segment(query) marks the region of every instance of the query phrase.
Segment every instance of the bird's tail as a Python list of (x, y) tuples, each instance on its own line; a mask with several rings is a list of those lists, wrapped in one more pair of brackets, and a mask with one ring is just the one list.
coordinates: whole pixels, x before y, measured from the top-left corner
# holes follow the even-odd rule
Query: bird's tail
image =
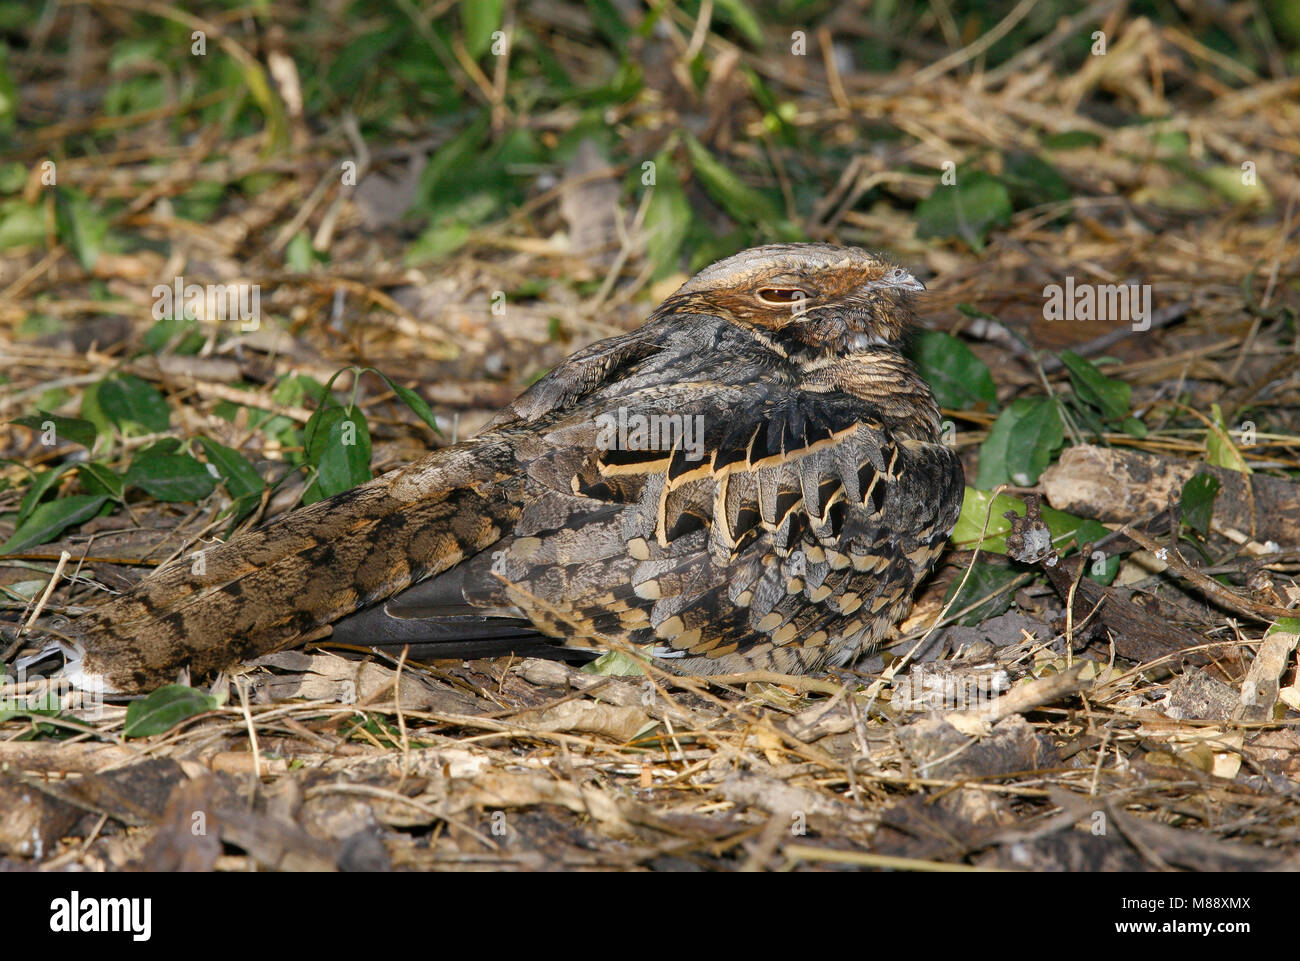
[(137, 693), (171, 682), (185, 666), (199, 677), (319, 635), (332, 621), (450, 567), (492, 545), (513, 523), (519, 511), (510, 495), (512, 460), (505, 446), (471, 442), (435, 452), (406, 467), (292, 513), (264, 527), (196, 551), (156, 571), (131, 590), (74, 621), (67, 633), (71, 641), (69, 674), (83, 686), (101, 685), (106, 692)]

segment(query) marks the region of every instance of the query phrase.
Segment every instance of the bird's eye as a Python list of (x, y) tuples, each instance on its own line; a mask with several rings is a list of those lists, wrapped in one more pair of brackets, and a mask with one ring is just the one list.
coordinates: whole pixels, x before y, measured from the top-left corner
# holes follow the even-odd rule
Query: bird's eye
[(767, 288), (760, 288), (757, 292), (758, 299), (765, 304), (776, 306), (788, 306), (792, 304), (797, 304), (809, 299), (810, 295), (802, 289), (793, 287), (769, 287)]

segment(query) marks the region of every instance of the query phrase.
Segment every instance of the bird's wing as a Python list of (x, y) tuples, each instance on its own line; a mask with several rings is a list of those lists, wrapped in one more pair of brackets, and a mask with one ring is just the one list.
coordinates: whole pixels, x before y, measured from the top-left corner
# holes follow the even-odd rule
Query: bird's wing
[(583, 399), (618, 379), (631, 366), (661, 351), (666, 332), (666, 324), (649, 323), (631, 332), (591, 344), (568, 357), (527, 389), (495, 416), (488, 426), (489, 430), (520, 424), (531, 424), (546, 416), (573, 409)]
[[(535, 491), (512, 536), (472, 562), (482, 576), (465, 578), (467, 596), (473, 603), (513, 605), (551, 635), (658, 643), (665, 655), (717, 660), (765, 645), (787, 647), (794, 669), (816, 666), (819, 644), (836, 642), (816, 625), (834, 615), (859, 632), (881, 620), (884, 607), (898, 602), (938, 553), (960, 505), (961, 467), (949, 449), (896, 434), (877, 421), (860, 399), (834, 391), (815, 393), (773, 389), (769, 382), (736, 385), (700, 382), (595, 399), (540, 438), (551, 448), (528, 459)], [(657, 420), (661, 428), (656, 443), (653, 434), (634, 434)], [(613, 417), (615, 444), (600, 442)], [(848, 616), (862, 608), (861, 624)]]

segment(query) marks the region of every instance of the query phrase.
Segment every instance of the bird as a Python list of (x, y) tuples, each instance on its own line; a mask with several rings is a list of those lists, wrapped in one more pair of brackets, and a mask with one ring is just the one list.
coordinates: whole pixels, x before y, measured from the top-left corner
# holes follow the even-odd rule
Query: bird
[(63, 634), (67, 677), (111, 694), (141, 694), (185, 676), (209, 676), (268, 653), (314, 640), (408, 649), (422, 657), (467, 657), (541, 651), (565, 657), (627, 644), (667, 671), (706, 676), (765, 670), (800, 675), (849, 664), (879, 643), (910, 610), (914, 590), (934, 565), (960, 512), (964, 483), (960, 458), (944, 438), (935, 394), (902, 353), (923, 285), (907, 269), (860, 248), (823, 243), (787, 243), (754, 247), (705, 267), (664, 300), (638, 329), (581, 348), (528, 388), (474, 436), (204, 550), (201, 565), (184, 556), (69, 622)]

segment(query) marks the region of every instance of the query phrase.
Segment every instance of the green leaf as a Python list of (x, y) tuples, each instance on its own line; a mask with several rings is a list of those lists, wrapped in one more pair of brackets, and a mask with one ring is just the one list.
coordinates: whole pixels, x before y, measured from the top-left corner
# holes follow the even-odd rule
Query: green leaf
[(987, 438), (981, 446), (976, 486), (983, 489), (991, 489), (1006, 482), (1024, 488), (1035, 484), (1064, 439), (1064, 429), (1056, 401), (1048, 396), (1017, 399), (997, 418)]
[[(144, 346), (151, 352), (156, 354), (168, 347), (177, 355), (186, 356), (197, 355), (204, 345), (205, 338), (196, 319), (183, 316), (163, 317), (146, 331), (143, 337)], [(183, 308), (178, 304), (176, 309), (183, 314)]]
[[(170, 425), (170, 413), (165, 399), (161, 393), (147, 382), (131, 375), (121, 375), (107, 378), (99, 383), (95, 399), (102, 414), (125, 434), (159, 433), (167, 430)], [(85, 415), (94, 420), (82, 406)]]
[(1084, 401), (1078, 394), (1073, 392), (1065, 395), (1060, 399), (1064, 409), (1068, 409), (1074, 419), (1076, 427), (1084, 434), (1100, 437), (1107, 429), (1098, 410)]
[(597, 29), (618, 51), (623, 52), (632, 36), (632, 31), (611, 0), (584, 0), (587, 11)]
[(132, 702), (127, 709), (123, 732), (126, 737), (146, 737), (166, 732), (185, 720), (215, 709), (219, 706), (216, 698), (209, 694), (184, 685), (173, 684), (159, 688), (143, 699)]
[(1068, 200), (1073, 196), (1073, 191), (1055, 167), (1039, 156), (1023, 151), (1009, 151), (1004, 155), (1001, 179), (1008, 188), (1013, 205), (1018, 209)]
[(782, 220), (774, 201), (765, 194), (746, 184), (692, 135), (686, 134), (684, 138), (694, 173), (707, 193), (714, 198), (733, 219), (740, 223), (770, 225)]
[(124, 482), (122, 477), (106, 465), (99, 462), (89, 462), (76, 465), (81, 486), (90, 494), (102, 494), (114, 500), (121, 501), (124, 491)]
[(14, 194), (22, 191), (26, 184), (29, 173), (27, 166), (17, 160), (6, 163), (0, 163), (0, 194)]
[(8, 50), (8, 43), (0, 43), (0, 130), (9, 131), (13, 126), (17, 111), (18, 97), (18, 89), (9, 71), (7, 62)]
[(102, 409), (99, 400), (99, 393), (105, 381), (99, 381), (88, 384), (82, 393), (79, 407), (80, 415), (94, 425), (98, 436), (105, 437), (112, 437), (114, 430), (114, 424)]
[(199, 442), (210, 464), (214, 466), (220, 474), (231, 497), (235, 499), (259, 495), (265, 487), (265, 482), (252, 464), (241, 454), (237, 451), (205, 437), (200, 437)]
[(682, 246), (691, 228), (693, 211), (677, 176), (670, 153), (665, 149), (654, 158), (655, 184), (644, 188), (651, 191), (645, 221), (647, 255), (654, 268), (653, 278), (658, 280), (678, 270)]
[[(1119, 554), (1107, 555), (1103, 550), (1092, 551), (1085, 570), (1090, 579), (1103, 584), (1110, 584), (1118, 573), (1120, 562)], [(1085, 545), (1095, 543), (1110, 533), (1109, 529), (1099, 522), (1092, 519), (1083, 520), (1077, 519), (1082, 521), (1072, 533), (1077, 548), (1082, 549)], [(1055, 540), (1057, 527), (1049, 522)]]
[(1253, 473), (1244, 458), (1231, 438), (1225, 424), (1220, 406), (1216, 403), (1211, 405), (1211, 417), (1212, 425), (1207, 432), (1206, 440), (1207, 462), (1213, 466), (1218, 466), (1246, 474)]
[(1165, 156), (1186, 157), (1190, 152), (1190, 139), (1186, 131), (1176, 130), (1153, 130), (1151, 136), (1152, 142), (1156, 149), (1158, 155)]
[(642, 663), (620, 650), (612, 649), (585, 665), (580, 670), (584, 673), (603, 676), (644, 676), (646, 672)]
[(82, 194), (67, 190), (60, 190), (56, 199), (56, 222), (60, 240), (70, 248), (86, 271), (92, 270), (96, 262), (109, 225), (109, 219)]
[(1183, 486), (1180, 502), (1183, 520), (1203, 537), (1208, 537), (1215, 499), (1222, 486), (1219, 480), (1211, 474), (1201, 472), (1189, 479)]
[(19, 524), (13, 534), (0, 548), (0, 554), (10, 553), (53, 540), (65, 529), (93, 518), (109, 499), (103, 495), (73, 495), (39, 505), (23, 523)]
[(368, 368), (381, 377), (389, 387), (418, 417), (438, 435), (443, 436), (434, 414), (429, 406), (420, 395), (411, 388), (398, 384), (382, 372), (374, 368)]
[(313, 248), (309, 232), (305, 229), (297, 232), (292, 238), (286, 248), (285, 255), (285, 262), (288, 269), (293, 272), (305, 273), (310, 271), (312, 267), (323, 259)]
[(743, 0), (716, 0), (716, 12), (720, 19), (729, 23), (733, 26), (755, 47), (762, 47), (764, 40), (763, 33), (758, 19), (752, 11)]
[(1044, 148), (1052, 150), (1071, 150), (1097, 146), (1103, 143), (1103, 138), (1091, 132), (1082, 130), (1070, 130), (1051, 134), (1044, 137), (1042, 141)]
[(94, 424), (81, 418), (65, 417), (41, 410), (36, 414), (15, 419), (12, 423), (27, 427), (36, 432), (44, 434), (52, 430), (51, 440), (54, 445), (61, 439), (89, 448), (93, 447), (97, 434)]
[(73, 468), (73, 464), (65, 463), (48, 469), (48, 471), (37, 471), (31, 474), (31, 485), (22, 496), (22, 501), (18, 503), (17, 523), (21, 524), (36, 508), (44, 496), (59, 485), (59, 479)]
[(1266, 208), (1270, 203), (1270, 195), (1262, 183), (1257, 178), (1254, 183), (1243, 183), (1243, 170), (1239, 167), (1224, 165), (1213, 165), (1199, 171), (1201, 179), (1227, 199), (1236, 204), (1244, 206), (1257, 205)]
[[(420, 181), (415, 208), (424, 213), (432, 213), (437, 207), (443, 195), (463, 196), (464, 186), (456, 181), (463, 181), (465, 171), (471, 169), (477, 161), (481, 162), (486, 146), (485, 139), (490, 128), (490, 118), (485, 114), (441, 146), (432, 155), (420, 176)], [(444, 191), (444, 180), (448, 182)]]
[(920, 202), (916, 208), (917, 237), (922, 239), (955, 237), (963, 239), (976, 251), (982, 250), (987, 232), (991, 227), (1004, 225), (1010, 222), (1013, 208), (1006, 186), (982, 170), (961, 174), (956, 185), (938, 185), (930, 196)]
[(410, 28), (404, 23), (391, 22), (375, 30), (358, 31), (356, 36), (347, 42), (331, 57), (324, 78), (326, 85), (334, 91), (355, 89), (369, 77), (377, 75), (380, 68), (375, 65), (387, 57), (386, 67), (396, 58), (394, 49), (410, 36)]
[(1081, 399), (1101, 411), (1107, 420), (1115, 420), (1126, 416), (1130, 409), (1131, 388), (1128, 383), (1108, 377), (1089, 361), (1069, 350), (1063, 350), (1059, 356), (1067, 369), (1074, 389)]
[(1215, 210), (1223, 205), (1223, 200), (1217, 193), (1192, 176), (1187, 179), (1163, 186), (1141, 188), (1132, 195), (1135, 201), (1145, 206), (1152, 206), (1185, 213), (1207, 213)]
[(181, 449), (181, 441), (174, 437), (163, 437), (136, 452), (138, 457), (146, 457), (178, 453)]
[(1143, 438), (1147, 436), (1148, 430), (1144, 422), (1135, 417), (1130, 416), (1125, 418), (1120, 425), (1120, 429), (1124, 432), (1136, 438)]
[[(1004, 494), (994, 498), (991, 491), (979, 490), (966, 486), (961, 512), (951, 535), (951, 542), (960, 549), (972, 549), (978, 546), (991, 553), (1006, 554), (1006, 535), (1011, 531), (1011, 521), (1004, 516), (1010, 511), (1024, 517), (1027, 509), (1023, 500)], [(1063, 553), (1070, 553), (1109, 534), (1109, 530), (1098, 521), (1083, 518), (1042, 505), (1041, 517), (1050, 530), (1053, 544)], [(1108, 584), (1118, 572), (1119, 558), (1114, 556), (1102, 559), (1101, 569), (1094, 571), (1095, 563), (1089, 567), (1089, 577)], [(984, 539), (980, 545), (980, 534), (984, 528), (986, 513), (989, 518)]]
[(1059, 548), (1063, 547), (1069, 542), (1073, 542), (1071, 549), (1080, 548), (1085, 545), (1096, 541), (1110, 533), (1109, 529), (1099, 522), (1092, 519), (1086, 519), (1042, 505), (1040, 509), (1040, 515), (1049, 528), (1052, 535), (1053, 544)]
[(29, 516), (46, 494), (56, 486), (63, 474), (75, 466), (71, 463), (65, 463), (48, 470), (34, 474), (32, 483), (20, 503), (16, 522), (20, 523)]
[[(473, 228), (493, 215), (503, 205), (506, 194), (504, 186), (498, 182), (487, 184), (480, 189), (470, 190), (465, 184), (433, 200), (433, 215), (430, 223), (408, 248), (405, 259), (407, 263), (416, 264), (441, 258), (457, 250), (469, 240)], [(498, 171), (503, 178), (505, 173)]]
[(328, 407), (317, 411), (320, 417), (315, 430), (311, 432), (306, 462), (317, 469), (316, 477), (304, 493), (303, 503), (311, 503), (350, 489), (371, 479), (370, 463), (371, 445), (367, 424), (358, 408)]
[(465, 0), (459, 5), (466, 49), (472, 58), (477, 59), (487, 52), (491, 45), (493, 32), (501, 29), (503, 14), (504, 0)]
[[(950, 537), (952, 543), (962, 549), (973, 549), (980, 545), (983, 550), (998, 553), (1005, 553), (1007, 548), (1005, 537), (1010, 532), (1011, 522), (1003, 516), (1007, 511), (1015, 511), (1023, 516), (1025, 511), (1024, 502), (1010, 495), (1001, 494), (994, 498), (991, 492), (966, 486), (961, 511)], [(982, 530), (985, 534), (982, 543), (980, 539)]]
[(32, 580), (14, 581), (0, 586), (0, 591), (12, 599), (24, 602), (34, 601), (44, 590), (48, 583), (48, 577)]
[(271, 84), (260, 62), (256, 58), (251, 57), (238, 61), (229, 61), (237, 70), (250, 96), (264, 116), (264, 135), (269, 152), (286, 146), (289, 138), (289, 126), (283, 102)]
[(261, 500), (260, 494), (248, 494), (233, 499), (231, 506), (226, 516), (230, 518), (231, 522), (227, 529), (227, 537), (238, 525), (239, 521), (258, 506)]
[(336, 371), (323, 386), (313, 379), (302, 375), (278, 385), (276, 394), (282, 386), (286, 395), (297, 395), (299, 404), (303, 398), (310, 396), (317, 406), (303, 429), (304, 446), (309, 450), (316, 441), (317, 432), (321, 429), (327, 411), (340, 408), (331, 395), (331, 390), (334, 383), (345, 371), (352, 370), (354, 377), (359, 376), (359, 369), (345, 367)]
[(440, 220), (424, 230), (409, 246), (404, 259), (407, 264), (416, 265), (444, 257), (463, 247), (469, 240), (471, 229), (469, 225), (455, 220)]
[[(1005, 564), (992, 564), (976, 561), (964, 586), (960, 577), (950, 586), (945, 597), (945, 604), (955, 596), (956, 600), (949, 609), (954, 614), (990, 594), (1004, 588), (1020, 576), (1021, 572)], [(1010, 591), (1004, 591), (986, 601), (967, 614), (955, 619), (955, 623), (967, 626), (975, 626), (990, 618), (1004, 613), (1011, 606), (1012, 596)]]
[(22, 200), (15, 198), (0, 204), (0, 250), (40, 245), (44, 243), (46, 232), (45, 215), (41, 206), (25, 204)]
[(169, 502), (197, 501), (209, 496), (216, 487), (216, 480), (206, 466), (188, 454), (156, 453), (151, 450), (137, 455), (126, 472), (125, 479), (128, 485), (140, 488), (156, 499)]
[(228, 187), (224, 181), (212, 180), (201, 180), (171, 198), (176, 218), (199, 223), (207, 223), (217, 219), (223, 202), (226, 198)]
[(1267, 630), (1265, 636), (1277, 633), (1300, 634), (1300, 618), (1280, 618)]
[(996, 407), (996, 390), (989, 369), (961, 339), (940, 331), (922, 330), (915, 336), (910, 356), (921, 374), (931, 386), (942, 407), (960, 409)]

